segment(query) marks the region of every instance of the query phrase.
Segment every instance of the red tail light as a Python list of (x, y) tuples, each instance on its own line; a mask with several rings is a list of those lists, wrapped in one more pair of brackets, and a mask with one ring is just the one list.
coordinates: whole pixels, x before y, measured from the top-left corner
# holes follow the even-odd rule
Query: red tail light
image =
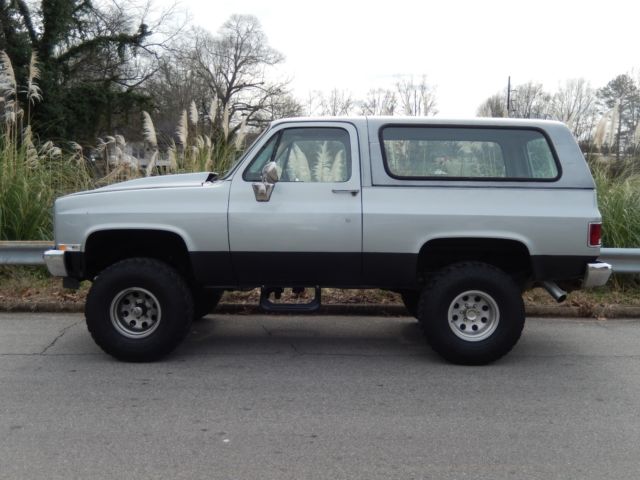
[(601, 246), (602, 223), (589, 223), (589, 247), (597, 247)]

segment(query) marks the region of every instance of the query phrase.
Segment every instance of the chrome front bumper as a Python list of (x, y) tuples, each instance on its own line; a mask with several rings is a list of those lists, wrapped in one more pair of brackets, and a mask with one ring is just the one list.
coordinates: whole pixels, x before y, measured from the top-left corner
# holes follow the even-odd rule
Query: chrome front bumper
[(65, 263), (65, 252), (60, 250), (49, 250), (44, 252), (44, 260), (47, 267), (51, 275), (58, 277), (67, 277), (68, 275)]
[(583, 281), (582, 288), (588, 288), (605, 285), (613, 272), (612, 266), (610, 264), (602, 262), (595, 263), (588, 263)]

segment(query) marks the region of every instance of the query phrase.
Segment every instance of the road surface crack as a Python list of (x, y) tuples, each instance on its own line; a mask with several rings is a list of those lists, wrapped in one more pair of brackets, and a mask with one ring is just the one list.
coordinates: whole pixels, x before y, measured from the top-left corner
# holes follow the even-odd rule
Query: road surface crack
[(41, 355), (45, 355), (48, 351), (50, 349), (66, 334), (68, 330), (69, 330), (73, 327), (78, 325), (84, 321), (85, 320), (80, 320), (78, 321), (73, 323), (63, 328), (57, 336), (38, 354)]
[(264, 324), (260, 323), (261, 328), (264, 330), (267, 335), (267, 336), (271, 337), (272, 336), (272, 332), (269, 330), (267, 328)]

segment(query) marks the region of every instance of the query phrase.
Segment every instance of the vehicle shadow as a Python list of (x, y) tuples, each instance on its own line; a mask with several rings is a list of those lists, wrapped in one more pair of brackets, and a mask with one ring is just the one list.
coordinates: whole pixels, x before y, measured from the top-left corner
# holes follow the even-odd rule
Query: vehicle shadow
[(182, 353), (215, 354), (265, 354), (316, 355), (407, 355), (424, 354), (429, 352), (416, 319), (406, 317), (322, 316), (318, 315), (302, 316), (250, 315), (210, 315), (193, 324), (192, 330), (181, 349)]
[[(439, 363), (448, 363), (432, 351), (428, 345), (416, 320), (410, 317), (327, 316), (323, 315), (238, 315), (212, 314), (194, 324), (191, 332), (177, 353), (183, 355), (254, 355), (277, 354), (294, 356), (312, 355), (361, 356), (410, 356)], [(574, 336), (585, 328), (577, 322), (569, 323), (544, 319), (528, 319), (521, 338), (512, 351), (493, 365), (523, 365), (546, 361), (550, 358), (581, 357), (589, 354), (585, 339)]]

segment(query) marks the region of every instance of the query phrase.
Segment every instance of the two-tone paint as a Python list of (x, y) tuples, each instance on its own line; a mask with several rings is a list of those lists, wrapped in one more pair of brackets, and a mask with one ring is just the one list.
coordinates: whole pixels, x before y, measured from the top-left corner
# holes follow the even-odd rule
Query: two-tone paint
[[(416, 288), (420, 283), (420, 256), (432, 245), (446, 245), (468, 240), (468, 245), (517, 245), (528, 256), (531, 278), (536, 281), (574, 279), (583, 275), (588, 262), (597, 258), (600, 248), (588, 245), (589, 223), (600, 222), (594, 183), (581, 152), (567, 127), (559, 122), (502, 120), (457, 120), (365, 117), (358, 118), (292, 119), (274, 122), (247, 152), (230, 174), (221, 179), (208, 173), (163, 176), (138, 179), (60, 198), (55, 203), (55, 240), (57, 245), (77, 245), (77, 252), (65, 252), (67, 276), (90, 280), (95, 273), (86, 262), (87, 243), (104, 232), (150, 232), (149, 243), (153, 244), (153, 232), (166, 232), (180, 239), (188, 254), (190, 272), (198, 284), (230, 288), (269, 285), (294, 285), (348, 287)], [(456, 126), (468, 128), (531, 128), (545, 132), (560, 162), (560, 177), (550, 182), (529, 181), (450, 179), (404, 180), (391, 177), (385, 169), (379, 130), (387, 125)], [(269, 139), (283, 129), (305, 127), (339, 127), (349, 132), (352, 176), (347, 182), (325, 183), (277, 182), (269, 202), (256, 202), (251, 182), (244, 179), (242, 173)], [(127, 236), (120, 236), (110, 249), (126, 249)]]

